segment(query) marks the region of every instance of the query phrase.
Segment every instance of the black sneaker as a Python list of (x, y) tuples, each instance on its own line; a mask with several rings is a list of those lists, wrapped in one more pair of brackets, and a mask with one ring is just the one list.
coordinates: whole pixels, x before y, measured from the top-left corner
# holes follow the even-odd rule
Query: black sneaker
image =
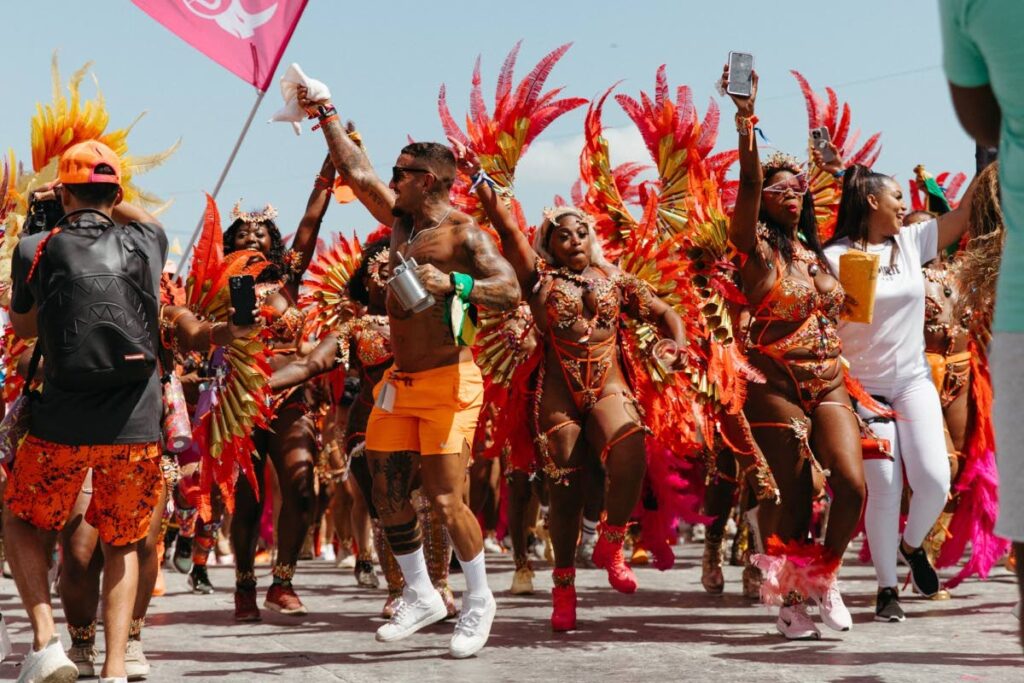
[(188, 582), (194, 593), (199, 594), (212, 594), (215, 590), (210, 581), (208, 576), (207, 567), (203, 565), (194, 565), (191, 570), (188, 580)]
[(929, 560), (923, 548), (918, 548), (909, 554), (904, 551), (902, 542), (898, 547), (898, 552), (904, 563), (910, 567), (911, 573), (911, 578), (913, 585), (921, 595), (929, 598), (937, 594), (941, 588), (938, 575)]
[(875, 621), (893, 623), (905, 621), (906, 616), (899, 603), (899, 598), (898, 591), (894, 588), (883, 588), (878, 592), (876, 600)]
[(192, 568), (192, 549), (193, 539), (178, 535), (172, 564), (179, 573), (188, 574)]

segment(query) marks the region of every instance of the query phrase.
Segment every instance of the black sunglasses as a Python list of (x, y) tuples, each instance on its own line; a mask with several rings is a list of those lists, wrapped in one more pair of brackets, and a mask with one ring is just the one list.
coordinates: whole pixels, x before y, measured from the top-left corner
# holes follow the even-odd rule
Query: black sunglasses
[(431, 170), (426, 169), (411, 167), (393, 166), (391, 182), (396, 183), (400, 181), (406, 173), (431, 173)]

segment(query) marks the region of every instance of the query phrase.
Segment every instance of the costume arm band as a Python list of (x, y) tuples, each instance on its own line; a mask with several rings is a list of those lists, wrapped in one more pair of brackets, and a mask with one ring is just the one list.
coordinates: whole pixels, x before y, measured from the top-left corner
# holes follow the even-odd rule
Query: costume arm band
[(464, 302), (468, 302), (475, 283), (473, 277), (464, 273), (453, 271), (450, 275), (455, 294)]

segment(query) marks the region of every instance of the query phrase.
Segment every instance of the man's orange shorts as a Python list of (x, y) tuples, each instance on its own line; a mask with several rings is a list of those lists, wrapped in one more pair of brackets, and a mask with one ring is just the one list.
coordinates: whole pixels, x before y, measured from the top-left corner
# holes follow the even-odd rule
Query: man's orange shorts
[[(453, 454), (462, 452), (464, 445), (472, 443), (483, 401), (483, 378), (475, 362), (466, 361), (461, 363), (414, 373), (404, 373), (390, 368), (374, 389), (375, 405), (370, 415), (366, 432), (366, 450), (385, 452), (412, 451), (425, 455)], [(389, 383), (394, 387), (394, 402), (389, 413), (381, 408), (379, 399), (382, 388)]]
[(146, 537), (154, 509), (164, 483), (160, 467), (160, 447), (158, 443), (112, 445), (88, 445), (76, 446), (52, 443), (29, 435), (21, 445), (15, 457), (13, 470), (4, 498), (8, 511), (37, 528), (48, 530), (62, 530), (71, 512), (88, 470), (92, 467), (92, 499), (85, 516), (86, 521), (97, 529), (101, 540), (115, 546), (127, 545)]

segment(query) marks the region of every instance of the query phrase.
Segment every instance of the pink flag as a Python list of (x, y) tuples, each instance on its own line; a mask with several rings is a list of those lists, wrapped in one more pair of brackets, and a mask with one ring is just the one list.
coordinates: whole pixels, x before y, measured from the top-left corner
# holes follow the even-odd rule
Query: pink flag
[(233, 73), (262, 91), (266, 91), (308, 0), (131, 0), (134, 4), (184, 40)]

